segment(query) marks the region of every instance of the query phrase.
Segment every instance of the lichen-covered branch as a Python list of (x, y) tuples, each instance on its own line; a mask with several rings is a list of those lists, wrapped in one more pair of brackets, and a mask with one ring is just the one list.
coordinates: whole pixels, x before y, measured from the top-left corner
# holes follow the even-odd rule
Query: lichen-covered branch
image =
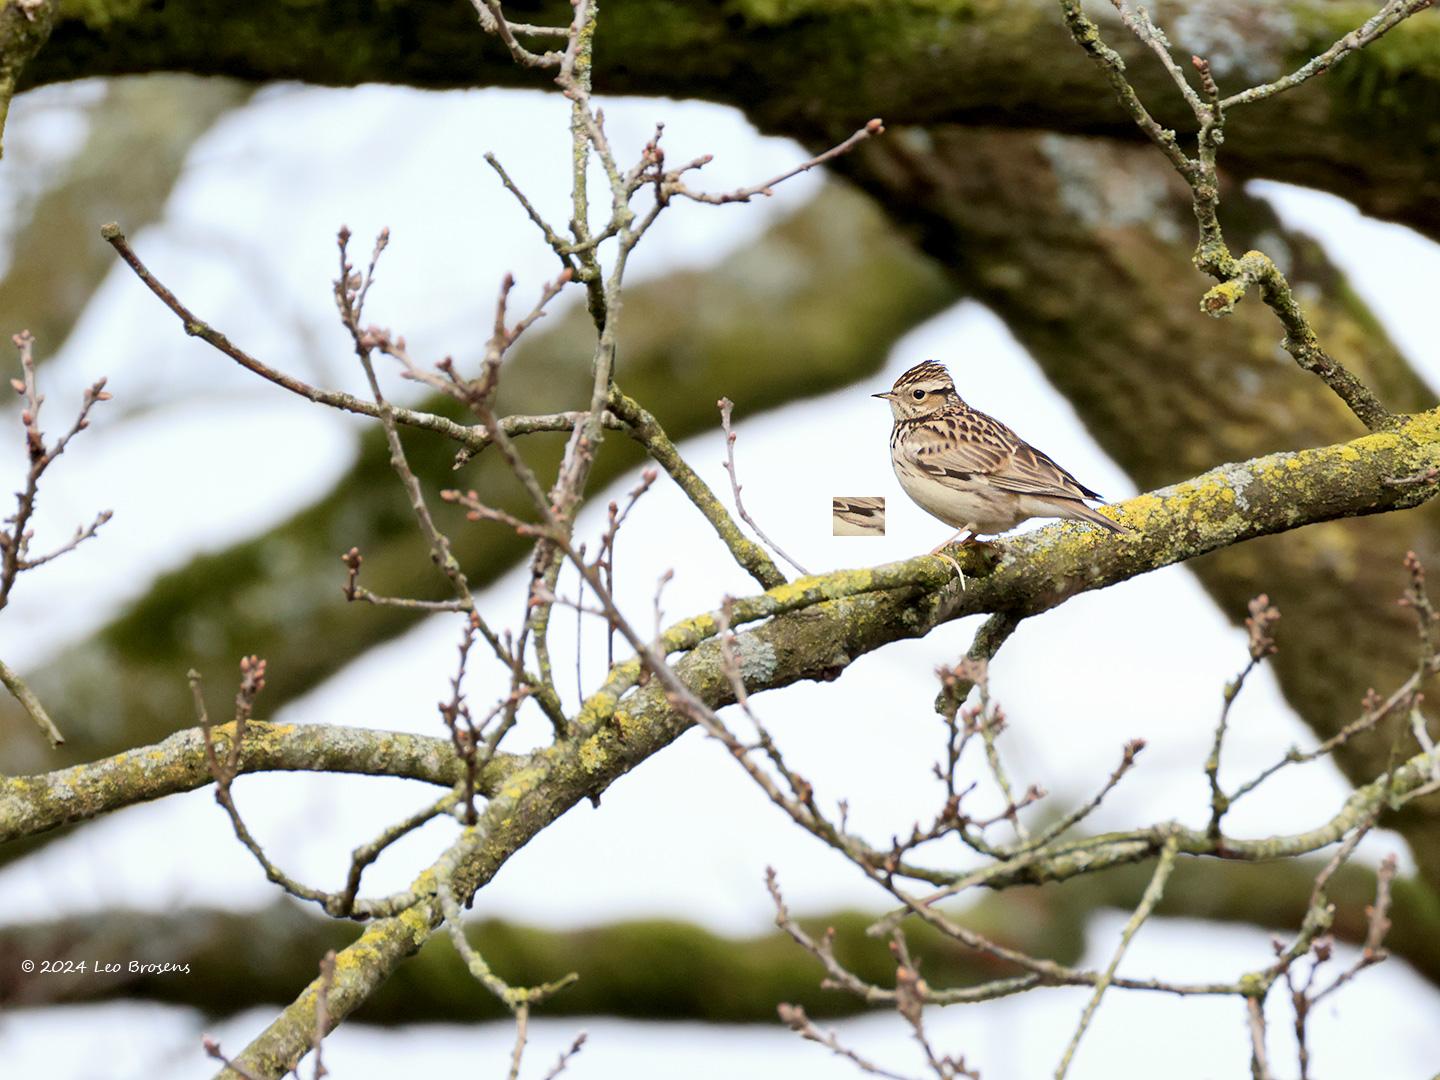
[(5, 0), (0, 6), (0, 157), (3, 157), (3, 132), (11, 101), (20, 84), (28, 64), (49, 38), (59, 10), (59, 0)]
[[(1375, 513), (1418, 505), (1432, 495), (1434, 486), (1406, 481), (1440, 458), (1440, 410), (1410, 418), (1399, 429), (1331, 447), (1278, 454), (1230, 466), (1120, 504), (1120, 515), (1138, 534), (1124, 539), (1103, 538), (1080, 526), (1056, 526), (981, 550), (962, 552), (970, 587), (956, 595), (946, 565), (936, 557), (806, 578), (735, 603), (735, 611), (747, 623), (793, 612), (805, 627), (817, 625), (816, 612), (839, 604), (873, 616), (852, 628), (836, 627), (833, 639), (804, 634), (813, 651), (796, 656), (793, 641), (784, 649), (796, 666), (778, 686), (805, 677), (834, 677), (858, 654), (892, 639), (921, 635), (945, 620), (991, 609), (1029, 615), (1057, 605), (1070, 596), (1255, 537), (1345, 515)], [(194, 729), (176, 734), (149, 751), (130, 751), (104, 761), (40, 776), (0, 780), (0, 817), (8, 840), (208, 782), (200, 733)], [(301, 768), (410, 776), (438, 783), (455, 783), (461, 769), (447, 740), (308, 725), (273, 726), (252, 722), (242, 759), (242, 769)], [(672, 649), (688, 650), (681, 663), (691, 665), (719, 631), (719, 619), (709, 615), (677, 624), (661, 638)], [(603, 734), (612, 717), (629, 713), (629, 700), (603, 693), (580, 713), (593, 738)], [(753, 632), (770, 634), (793, 624), (780, 618)], [(226, 727), (213, 729), (222, 740)]]
[(783, 583), (784, 577), (764, 549), (743, 534), (713, 492), (683, 457), (651, 413), (633, 399), (616, 390), (612, 396), (611, 407), (613, 412), (626, 422), (629, 434), (645, 447), (647, 452), (671, 477), (712, 526), (731, 553), (732, 557), (764, 587), (769, 588)]
[[(724, 5), (628, 0), (609, 12), (605, 37), (594, 58), (594, 78), (607, 92), (702, 98), (738, 105), (763, 129), (824, 144), (878, 114), (891, 124), (1007, 125), (1135, 139), (1141, 135), (1067, 36), (1052, 0), (849, 0), (843, 3), (744, 0)], [(363, 5), (347, 0), (316, 7), (297, 5), (257, 23), (251, 6), (231, 0), (174, 0), (160, 8), (108, 0), (67, 6), (55, 29), (55, 43), (30, 64), (26, 85), (97, 75), (173, 70), (342, 85), (386, 81), (430, 88), (539, 84), (535, 72), (517, 67), (501, 41), (485, 41), (477, 51), (474, 11), (464, 3)], [(1440, 20), (1427, 13), (1394, 29), (1320, 78), (1249, 107), (1248, 123), (1227, 134), (1226, 161), (1240, 175), (1288, 180), (1356, 199), (1365, 210), (1440, 236), (1440, 180), (1432, 166), (1439, 136), (1426, 122), (1440, 102), (1434, 57), (1440, 52)], [(1170, 25), (1203, 30), (1223, 93), (1271, 82), (1311, 60), (1376, 12), (1366, 0), (1290, 0), (1261, 6), (1177, 0), (1163, 8)], [(1109, 33), (1139, 93), (1165, 128), (1182, 129), (1190, 114), (1146, 46), (1124, 34)], [(524, 10), (536, 22), (562, 26), (571, 18), (568, 3), (548, 0)], [(1119, 29), (1107, 4), (1096, 4), (1102, 28)]]
[[(1220, 469), (1120, 504), (1120, 516), (1136, 533), (1121, 539), (1076, 525), (1054, 526), (996, 546), (996, 558), (977, 551), (964, 552), (971, 586), (962, 593), (952, 585), (952, 572), (940, 559), (928, 556), (887, 567), (839, 572), (786, 584), (764, 595), (776, 611), (808, 593), (818, 601), (741, 632), (733, 648), (755, 660), (746, 666), (746, 686), (752, 694), (808, 679), (834, 679), (859, 656), (898, 639), (916, 637), (959, 615), (1002, 608), (1025, 615), (1045, 610), (1076, 594), (1255, 537), (1341, 516), (1397, 510), (1416, 505), (1435, 493), (1426, 485), (1396, 481), (1423, 471), (1440, 457), (1440, 410), (1407, 419), (1396, 430), (1314, 450), (1281, 453)], [(490, 880), (508, 858), (579, 800), (600, 795), (615, 780), (677, 738), (691, 723), (689, 712), (676, 706), (657, 679), (628, 696), (595, 702), (579, 715), (584, 725), (573, 738), (536, 752), (515, 768), (448, 855), (450, 888), (466, 898)], [(443, 918), (432, 870), (412, 883), (414, 894), (431, 897), (396, 918), (377, 920), (338, 958), (330, 1018), (337, 1024), (428, 938)], [(236, 1061), (263, 1076), (279, 1076), (308, 1048), (316, 1017), (313, 984)], [(1256, 857), (1314, 850), (1344, 834), (1349, 815), (1372, 813), (1394, 793), (1418, 788), (1429, 781), (1428, 761), (1407, 763), (1390, 780), (1359, 791), (1327, 831), (1257, 843)], [(716, 626), (671, 667), (688, 691), (712, 710), (735, 700)], [(1164, 837), (1147, 849), (1119, 845), (1104, 857), (1117, 864), (1143, 858), (1163, 845)], [(1087, 851), (1074, 856), (1075, 871), (1096, 853)], [(1069, 875), (1057, 864), (1056, 879)], [(909, 579), (901, 588), (892, 575)]]
[[(214, 781), (206, 761), (203, 732), (197, 727), (181, 730), (155, 745), (136, 748), (95, 762), (31, 776), (0, 777), (0, 843), (31, 836), (143, 802), (203, 787)], [(237, 766), (239, 772), (292, 771), (334, 772), (414, 779), (444, 786), (457, 785), (463, 778), (463, 767), (448, 739), (344, 726), (272, 723), (249, 720)], [(499, 754), (476, 781), (482, 793), (492, 790), (513, 764), (509, 755)], [(228, 753), (234, 724), (212, 727), (215, 743), (221, 753)]]
[[(1261, 305), (1240, 305), (1228, 320), (1210, 320), (1193, 301), (1207, 285), (1190, 263), (1195, 227), (1190, 189), (1152, 146), (1120, 147), (1093, 140), (944, 127), (918, 131), (895, 130), (841, 166), (911, 227), (962, 288), (998, 313), (1104, 449), (1142, 489), (1281, 447), (1338, 442), (1356, 429), (1354, 418), (1336, 396), (1319, 391), (1296, 364), (1277, 364), (1275, 314)], [(1322, 524), (1200, 559), (1190, 567), (1225, 614), (1239, 614), (1257, 593), (1266, 592), (1287, 614), (1287, 646), (1273, 661), (1285, 696), (1323, 741), (1352, 717), (1368, 686), (1396, 686), (1412, 673), (1413, 623), (1393, 602), (1401, 575), (1397, 559), (1411, 549), (1432, 565), (1440, 558), (1440, 504), (1413, 512)], [(1316, 243), (1281, 224), (1270, 206), (1234, 185), (1225, 187), (1225, 232), (1237, 246), (1282, 246), (1288, 279), (1301, 295), (1325, 297), (1309, 305), (1314, 327), (1336, 356), (1399, 413), (1427, 408), (1435, 398)], [(1440, 883), (1440, 808), (1430, 799), (1396, 820), (1432, 883)], [(1390, 737), (1383, 733), (1342, 746), (1334, 759), (1355, 783), (1365, 783), (1386, 767)]]

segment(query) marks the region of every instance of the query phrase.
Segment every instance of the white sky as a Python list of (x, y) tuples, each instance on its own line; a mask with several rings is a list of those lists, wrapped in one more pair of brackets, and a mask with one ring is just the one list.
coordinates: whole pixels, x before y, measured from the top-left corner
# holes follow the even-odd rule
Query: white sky
[[(564, 220), (564, 103), (535, 94), (501, 91), (431, 94), (377, 87), (340, 91), (272, 88), (198, 145), (162, 223), (133, 238), (142, 255), (201, 315), (274, 364), (329, 384), (359, 389), (329, 298), (335, 228), (348, 223), (362, 252), (379, 226), (393, 230), (370, 316), (404, 333), (419, 356), (473, 348), (486, 332), (496, 281), (509, 269), (527, 297), (553, 272), (553, 259), (480, 158), (492, 148), (540, 206)], [(47, 478), (39, 529), (59, 538), (102, 505), (117, 511), (99, 543), (23, 580), (0, 628), (0, 656), (33, 666), (143, 592), (158, 572), (282, 519), (326, 489), (350, 463), (356, 424), (273, 391), (181, 334), (170, 316), (118, 268), (101, 289), (66, 351), (44, 371), (52, 425), (93, 377), (106, 372), (128, 422), (96, 425)], [(1244, 659), (1244, 639), (1178, 567), (1077, 599), (1024, 625), (994, 665), (994, 686), (1011, 719), (1007, 758), (1017, 783), (1041, 782), (1068, 806), (1108, 776), (1127, 738), (1147, 738), (1142, 767), (1092, 821), (1095, 828), (1205, 815), (1202, 771), (1222, 685)], [(719, 749), (694, 732), (609, 790), (599, 811), (579, 806), (513, 859), (477, 899), (476, 913), (553, 926), (583, 926), (639, 914), (687, 917), (728, 933), (761, 933), (771, 920), (762, 868), (774, 864), (795, 910), (885, 904), (842, 860), (787, 825)], [(907, 334), (869, 385), (752, 418), (740, 400), (737, 452), (750, 510), (810, 570), (882, 561), (930, 548), (945, 532), (899, 493), (887, 461), (888, 409), (866, 395), (921, 358), (947, 361), (970, 402), (1007, 419), (1091, 485), (1118, 499), (1134, 492), (998, 320), (965, 302)], [(934, 667), (963, 653), (976, 622), (968, 620), (864, 658), (836, 685), (805, 684), (756, 699), (783, 748), (826, 798), (849, 797), (854, 822), (880, 838), (934, 812), (940, 727), (931, 710)], [(165, 909), (184, 903), (256, 908), (275, 896), (205, 791), (117, 813), (0, 872), (0, 919), (20, 921), (126, 904)], [(852, 1068), (782, 1030), (600, 1022), (540, 1022), (528, 1073), (540, 1076), (579, 1026), (592, 1040), (567, 1076), (850, 1076)], [(189, 1010), (120, 1005), (0, 1016), (5, 1076), (90, 1077), (103, 1054), (108, 1076), (192, 1077), (209, 1072), (197, 1048), (201, 1020)], [(1287, 224), (1317, 234), (1432, 384), (1440, 378), (1440, 318), (1429, 295), (1440, 276), (1440, 249), (1406, 230), (1370, 221), (1333, 196), (1262, 184)], [(431, 796), (412, 785), (356, 777), (247, 777), (235, 786), (243, 811), (273, 857), (305, 880), (334, 884), (355, 844)], [(1239, 1005), (1172, 1002), (1113, 993), (1072, 1070), (1075, 1077), (1152, 1076), (1158, 1059), (1173, 1078), (1237, 1075), (1247, 1062)], [(1318, 1062), (1326, 1075), (1430, 1076), (1440, 1052), (1437, 991), (1395, 960), (1368, 974), (1315, 1019)], [(434, 707), (453, 663), (454, 623), (436, 619), (372, 653), (279, 714), (280, 718), (440, 733)], [(664, 600), (671, 615), (715, 606), (723, 592), (750, 592), (746, 577), (713, 570), (718, 544), (673, 487), (662, 480), (621, 538), (621, 600), (647, 611), (656, 570), (686, 551)], [(791, 142), (759, 137), (737, 113), (703, 103), (621, 100), (606, 107), (611, 137), (632, 154), (664, 118), (672, 158), (715, 152), (705, 177), (716, 190), (770, 176), (804, 156)], [(1084, 998), (1054, 991), (933, 1017), (937, 1040), (999, 1080), (1050, 1071)], [(331, 1075), (350, 1080), (463, 1060), (493, 1072), (509, 1051), (508, 1027), (376, 1030), (347, 1025), (326, 1044)], [(749, 207), (677, 207), (645, 242), (631, 280), (717, 259), (805, 201), (819, 183), (812, 175)], [(1231, 977), (1268, 959), (1267, 935), (1242, 928), (1161, 920), (1143, 930), (1122, 970), (1184, 978)], [(1304, 829), (1331, 815), (1348, 787), (1328, 762), (1283, 774), (1231, 815), (1240, 832)], [(1225, 774), (1234, 781), (1310, 738), (1262, 669), (1237, 708)], [(7, 171), (63, 157), (83, 132), (66, 109), (92, 91), (82, 86), (27, 95), (14, 106)], [(882, 539), (832, 539), (826, 503), (830, 493), (889, 495), (890, 535)], [(840, 1025), (848, 1041), (898, 1067), (912, 1066), (909, 1038), (897, 1017), (878, 1015)], [(368, 879), (373, 891), (400, 886), (432, 858), (448, 826), (438, 822), (396, 848)], [(524, 590), (518, 570), (485, 592), (482, 605), (495, 622), (512, 623)], [(717, 490), (727, 491), (719, 436), (690, 439), (683, 450)], [(797, 499), (788, 462), (800, 436), (825, 475)], [(573, 624), (561, 617), (554, 638), (562, 689), (573, 691)], [(270, 1017), (255, 1011), (217, 1028), (234, 1051)], [(1093, 925), (1091, 963), (1104, 964), (1121, 922), (1107, 915)], [(596, 496), (581, 528), (598, 532), (607, 500), (635, 484), (631, 475)], [(1271, 1049), (1287, 1062), (1288, 1017), (1276, 1009)], [(18, 440), (1, 440), (0, 475), (19, 474)], [(1379, 834), (1362, 849), (1371, 861), (1404, 844)], [(242, 481), (256, 469), (268, 479), (262, 496)], [(482, 701), (493, 681), (476, 674), (470, 689)], [(584, 661), (593, 675), (604, 647), (591, 645)]]

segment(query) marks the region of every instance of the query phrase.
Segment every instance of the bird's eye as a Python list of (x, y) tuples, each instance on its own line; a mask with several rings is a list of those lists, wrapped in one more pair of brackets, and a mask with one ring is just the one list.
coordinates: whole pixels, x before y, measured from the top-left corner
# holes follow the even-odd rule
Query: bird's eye
[(915, 389), (912, 394), (913, 398), (918, 401), (923, 399), (927, 393), (921, 389)]

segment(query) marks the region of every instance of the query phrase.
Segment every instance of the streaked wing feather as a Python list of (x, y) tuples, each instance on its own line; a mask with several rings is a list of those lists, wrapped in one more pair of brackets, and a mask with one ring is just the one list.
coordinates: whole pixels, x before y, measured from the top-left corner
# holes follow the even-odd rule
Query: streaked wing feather
[(1101, 499), (1098, 494), (1081, 483), (1070, 473), (1047, 455), (1016, 437), (1019, 444), (1010, 459), (1005, 470), (991, 477), (991, 483), (999, 488), (1021, 494), (1070, 498)]
[(933, 476), (961, 480), (982, 476), (992, 487), (1015, 494), (1072, 500), (1099, 499), (1099, 495), (1084, 485), (1046, 454), (1028, 444), (1004, 424), (985, 414), (972, 410), (961, 416), (950, 415), (928, 422), (909, 433), (902, 445), (906, 457), (916, 468)]
[(975, 474), (990, 474), (1004, 468), (1010, 454), (1009, 446), (981, 436), (969, 425), (950, 415), (918, 425), (901, 441), (900, 448), (906, 458), (919, 470), (935, 476), (963, 480)]

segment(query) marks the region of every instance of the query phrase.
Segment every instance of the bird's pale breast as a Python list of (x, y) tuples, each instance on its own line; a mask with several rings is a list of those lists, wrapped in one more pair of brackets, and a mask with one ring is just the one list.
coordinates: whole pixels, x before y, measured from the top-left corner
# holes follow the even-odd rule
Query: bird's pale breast
[(995, 490), (983, 478), (964, 481), (949, 477), (942, 481), (911, 466), (903, 457), (895, 456), (893, 462), (897, 477), (903, 489), (921, 507), (953, 528), (973, 527), (979, 534), (990, 535), (1004, 532), (1032, 516), (1020, 509), (1021, 500), (1015, 494)]

